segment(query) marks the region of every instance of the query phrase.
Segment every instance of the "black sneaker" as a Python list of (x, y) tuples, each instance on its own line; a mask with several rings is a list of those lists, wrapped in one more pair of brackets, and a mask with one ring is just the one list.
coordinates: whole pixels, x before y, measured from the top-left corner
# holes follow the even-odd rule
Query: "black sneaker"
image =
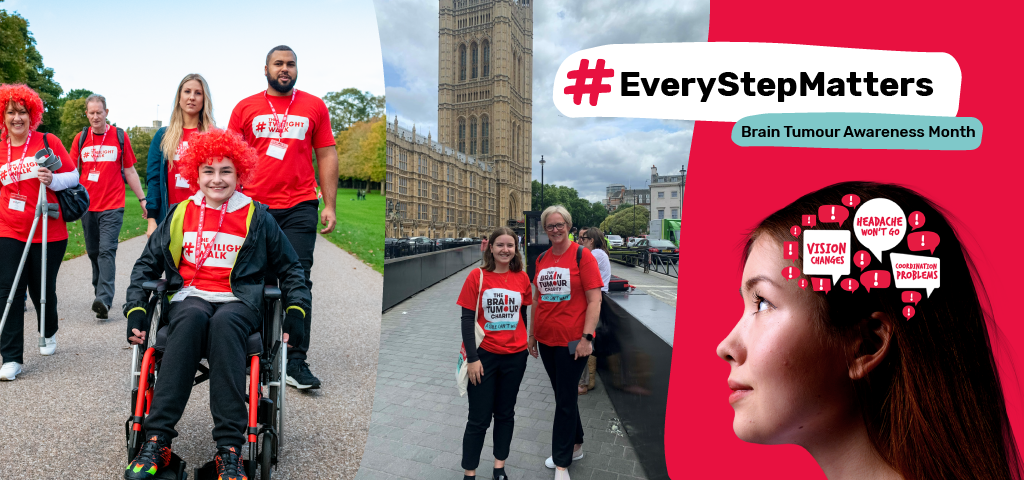
[(92, 309), (96, 314), (96, 319), (107, 319), (109, 307), (104, 304), (101, 300), (95, 299), (92, 305)]
[(321, 384), (320, 380), (311, 373), (306, 362), (301, 360), (294, 359), (288, 361), (286, 372), (287, 376), (286, 383), (298, 389), (319, 389)]
[(241, 448), (233, 447), (218, 448), (215, 458), (215, 462), (218, 480), (248, 480), (245, 471), (243, 460), (239, 454)]
[(143, 445), (135, 459), (129, 463), (124, 474), (124, 480), (146, 480), (154, 478), (159, 470), (167, 467), (171, 459), (171, 452), (170, 443), (162, 436), (156, 435), (152, 435)]

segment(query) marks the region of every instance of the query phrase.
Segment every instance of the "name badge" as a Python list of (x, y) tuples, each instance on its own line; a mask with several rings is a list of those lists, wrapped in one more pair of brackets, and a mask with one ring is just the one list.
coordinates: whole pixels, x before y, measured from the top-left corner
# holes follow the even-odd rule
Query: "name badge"
[(278, 140), (271, 140), (270, 144), (266, 153), (268, 156), (282, 160), (288, 147), (287, 144)]
[(8, 208), (14, 211), (23, 212), (25, 209), (27, 197), (22, 195), (13, 194), (10, 199)]
[(185, 179), (179, 174), (175, 174), (175, 184), (176, 188), (181, 188), (185, 189), (190, 188), (189, 182)]
[(91, 170), (93, 171), (90, 171), (87, 177), (88, 181), (95, 182), (97, 182), (99, 178), (99, 171), (95, 170)]
[(194, 291), (194, 287), (185, 287), (176, 292), (172, 297), (170, 301), (174, 303), (182, 301), (190, 295)]

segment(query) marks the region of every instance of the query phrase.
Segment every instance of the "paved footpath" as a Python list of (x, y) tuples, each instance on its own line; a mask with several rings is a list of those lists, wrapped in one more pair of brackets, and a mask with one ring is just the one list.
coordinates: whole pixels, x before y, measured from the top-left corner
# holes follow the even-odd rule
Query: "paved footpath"
[[(423, 480), (462, 479), (462, 439), (467, 419), (468, 403), (466, 397), (459, 397), (455, 383), (455, 364), (461, 341), (459, 324), (460, 308), (454, 303), (470, 270), (466, 269), (390, 309), (383, 315), (373, 409), (365, 452), (356, 480), (407, 479)], [(530, 356), (516, 406), (515, 428), (506, 470), (513, 480), (552, 479), (555, 472), (543, 466), (545, 458), (551, 455), (551, 432), (554, 413), (554, 395), (541, 361)], [(574, 480), (624, 480), (645, 477), (627, 437), (614, 433), (613, 426), (621, 433), (615, 412), (599, 378), (597, 387), (578, 399), (585, 430), (584, 459), (572, 463), (570, 474)], [(491, 431), (489, 430), (477, 474), (478, 478), (491, 478), (493, 463)]]
[[(99, 321), (92, 311), (91, 265), (85, 256), (62, 263), (58, 283), (60, 326), (57, 351), (51, 358), (38, 355), (35, 310), (26, 313), (25, 371), (16, 381), (0, 383), (0, 479), (121, 479), (127, 460), (124, 445), (124, 423), (129, 414), (129, 379), (131, 351), (125, 347), (125, 318), (120, 314), (131, 268), (144, 247), (145, 236), (120, 243), (114, 304), (109, 321)], [(366, 440), (373, 398), (375, 362), (379, 343), (382, 275), (324, 239), (318, 237), (312, 274), (314, 306), (313, 334), (308, 360), (314, 373), (324, 382), (321, 390), (301, 392), (289, 387), (286, 400), (285, 443), (275, 479), (350, 479), (355, 476)], [(216, 449), (212, 440), (208, 382), (195, 387), (172, 446), (191, 466), (211, 460)]]
[(678, 285), (678, 279), (661, 273), (644, 273), (642, 268), (638, 267), (633, 267), (611, 262), (611, 274), (626, 279), (629, 283), (646, 292), (653, 297), (666, 304), (675, 308), (676, 304)]

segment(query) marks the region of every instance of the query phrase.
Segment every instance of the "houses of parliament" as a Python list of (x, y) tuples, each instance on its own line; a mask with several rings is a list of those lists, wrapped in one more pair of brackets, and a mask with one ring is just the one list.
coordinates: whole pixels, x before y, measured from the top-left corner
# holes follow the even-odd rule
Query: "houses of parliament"
[(533, 16), (530, 0), (439, 0), (438, 132), (436, 138), (399, 125), (397, 117), (386, 128), (386, 159), (387, 237), (427, 236), (433, 238), (485, 237), (497, 226), (519, 226), (531, 205), (532, 59)]

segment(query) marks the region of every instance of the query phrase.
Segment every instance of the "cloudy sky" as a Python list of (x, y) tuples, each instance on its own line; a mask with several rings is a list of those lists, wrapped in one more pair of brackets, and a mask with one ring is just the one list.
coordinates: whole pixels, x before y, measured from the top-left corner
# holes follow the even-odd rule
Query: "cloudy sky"
[[(708, 41), (709, 0), (637, 0), (626, 2), (618, 0), (534, 0), (533, 139), (533, 178), (539, 180), (541, 172), (539, 161), (543, 153), (546, 162), (544, 172), (545, 182), (571, 186), (593, 202), (604, 198), (606, 185), (620, 183), (642, 188), (654, 164), (662, 174), (677, 172), (688, 160), (694, 122), (635, 119), (574, 119), (561, 116), (551, 101), (554, 76), (563, 59), (578, 50), (609, 44)], [(434, 0), (375, 0), (379, 25), (389, 115), (398, 115), (400, 124), (406, 127), (416, 124), (418, 133), (437, 130), (438, 28), (438, 2)]]
[[(151, 125), (156, 118), (167, 122), (178, 84), (187, 73), (200, 73), (209, 81), (216, 123), (225, 128), (237, 101), (266, 89), (266, 80), (263, 74), (266, 53), (275, 45), (287, 44), (297, 52), (299, 69), (297, 88), (319, 96), (351, 86), (380, 95), (385, 93), (378, 33), (372, 0), (296, 0), (286, 3), (264, 0), (236, 0), (209, 2), (146, 2), (119, 0), (101, 2), (18, 0), (5, 0), (0, 7), (25, 17), (47, 67), (54, 68), (56, 81), (67, 91), (81, 87), (107, 96), (110, 120), (121, 126)], [(274, 15), (285, 10), (294, 16), (289, 19)]]

